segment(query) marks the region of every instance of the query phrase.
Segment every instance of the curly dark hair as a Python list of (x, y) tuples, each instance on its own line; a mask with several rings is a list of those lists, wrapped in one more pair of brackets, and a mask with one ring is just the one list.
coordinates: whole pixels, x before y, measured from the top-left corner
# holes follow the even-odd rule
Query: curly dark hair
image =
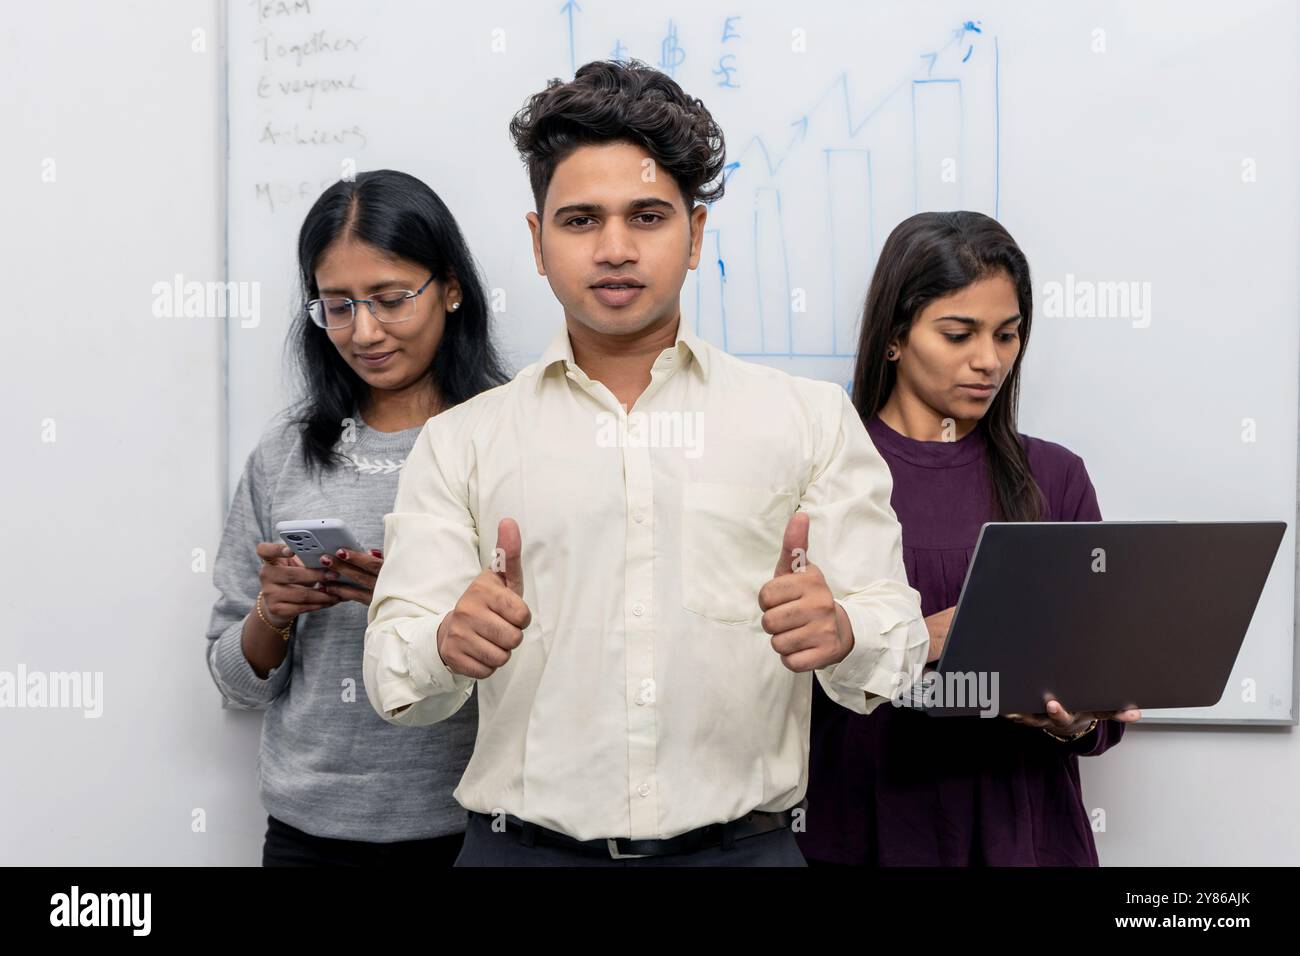
[(556, 166), (579, 146), (614, 141), (628, 141), (644, 147), (660, 167), (672, 175), (681, 190), (688, 210), (697, 202), (711, 203), (723, 197), (724, 135), (700, 99), (689, 97), (673, 79), (639, 61), (592, 61), (580, 67), (571, 81), (549, 80), (544, 91), (533, 94), (509, 124), (510, 134), (526, 165), (538, 215), (543, 211), (545, 197)]

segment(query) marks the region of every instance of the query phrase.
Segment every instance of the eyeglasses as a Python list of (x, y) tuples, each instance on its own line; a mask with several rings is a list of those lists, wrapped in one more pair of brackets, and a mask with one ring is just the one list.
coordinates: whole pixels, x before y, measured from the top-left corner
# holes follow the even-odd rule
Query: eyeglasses
[(307, 302), (305, 308), (313, 323), (322, 328), (337, 329), (351, 325), (355, 321), (356, 307), (360, 302), (366, 304), (374, 318), (381, 323), (390, 324), (408, 320), (415, 315), (415, 299), (424, 292), (436, 276), (432, 275), (417, 291), (395, 290), (380, 293), (366, 299), (354, 299), (343, 297), (317, 298)]

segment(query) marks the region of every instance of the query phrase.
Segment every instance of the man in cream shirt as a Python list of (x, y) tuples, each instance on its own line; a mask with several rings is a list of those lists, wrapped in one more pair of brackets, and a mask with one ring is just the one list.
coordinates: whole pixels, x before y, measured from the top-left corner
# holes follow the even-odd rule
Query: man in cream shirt
[(533, 97), (510, 126), (529, 171), (537, 209), (527, 215), (537, 267), (564, 308), (565, 323), (541, 357), (510, 382), (429, 419), (406, 462), (385, 528), (385, 561), (373, 593), (364, 650), (364, 682), (371, 704), (389, 722), (424, 726), (447, 718), (477, 691), (480, 722), (474, 754), (454, 795), (471, 813), (459, 865), (802, 865), (792, 832), (806, 785), (812, 679), (842, 706), (867, 714), (920, 674), (929, 644), (916, 592), (906, 584), (890, 474), (842, 388), (741, 361), (695, 337), (680, 318), (680, 292), (687, 271), (699, 262), (707, 201), (721, 195), (722, 137), (705, 109), (662, 73), (634, 64), (594, 63)]

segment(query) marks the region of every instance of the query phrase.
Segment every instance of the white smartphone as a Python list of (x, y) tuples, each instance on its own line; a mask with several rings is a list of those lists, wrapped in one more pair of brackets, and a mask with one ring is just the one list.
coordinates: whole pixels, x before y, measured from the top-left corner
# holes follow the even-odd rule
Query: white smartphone
[[(338, 549), (361, 551), (362, 547), (340, 519), (326, 518), (322, 519), (303, 519), (277, 522), (275, 531), (307, 567), (321, 569), (320, 558), (324, 555), (334, 556)], [(337, 583), (369, 590), (367, 586), (350, 579), (341, 573)]]

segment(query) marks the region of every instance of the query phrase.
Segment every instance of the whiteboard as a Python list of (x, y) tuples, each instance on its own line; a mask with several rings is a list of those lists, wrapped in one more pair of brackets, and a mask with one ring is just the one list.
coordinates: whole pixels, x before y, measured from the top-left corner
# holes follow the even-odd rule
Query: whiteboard
[(1036, 4), (998, 0), (983, 3), (717, 2), (482, 2), (477, 4), (258, 0), (228, 6), (228, 280), (259, 284), (260, 315), (228, 321), (229, 480), (232, 484), (268, 418), (294, 396), (281, 363), (294, 294), (296, 232), (315, 197), (349, 169), (401, 169), (428, 181), (455, 213), (501, 307), (495, 316), (497, 334), (513, 367), (533, 361), (564, 319), (544, 279), (536, 274), (524, 216), (533, 201), (506, 124), (528, 95), (589, 59), (636, 58), (667, 71), (709, 107), (727, 135), (727, 195), (709, 210), (702, 261), (683, 289), (683, 316), (704, 338), (736, 354), (799, 374), (847, 383), (865, 289), (880, 245), (896, 223), (919, 210), (969, 208), (1000, 218), (1025, 249), (1034, 273), (1035, 318), (1022, 373), (1021, 431), (1064, 444), (1085, 459), (1107, 520), (1285, 520), (1289, 527), (1224, 698), (1215, 708), (1145, 712), (1148, 720), (1295, 723), (1297, 457), (1300, 354), (1297, 284), (1297, 13), (1288, 1)]

